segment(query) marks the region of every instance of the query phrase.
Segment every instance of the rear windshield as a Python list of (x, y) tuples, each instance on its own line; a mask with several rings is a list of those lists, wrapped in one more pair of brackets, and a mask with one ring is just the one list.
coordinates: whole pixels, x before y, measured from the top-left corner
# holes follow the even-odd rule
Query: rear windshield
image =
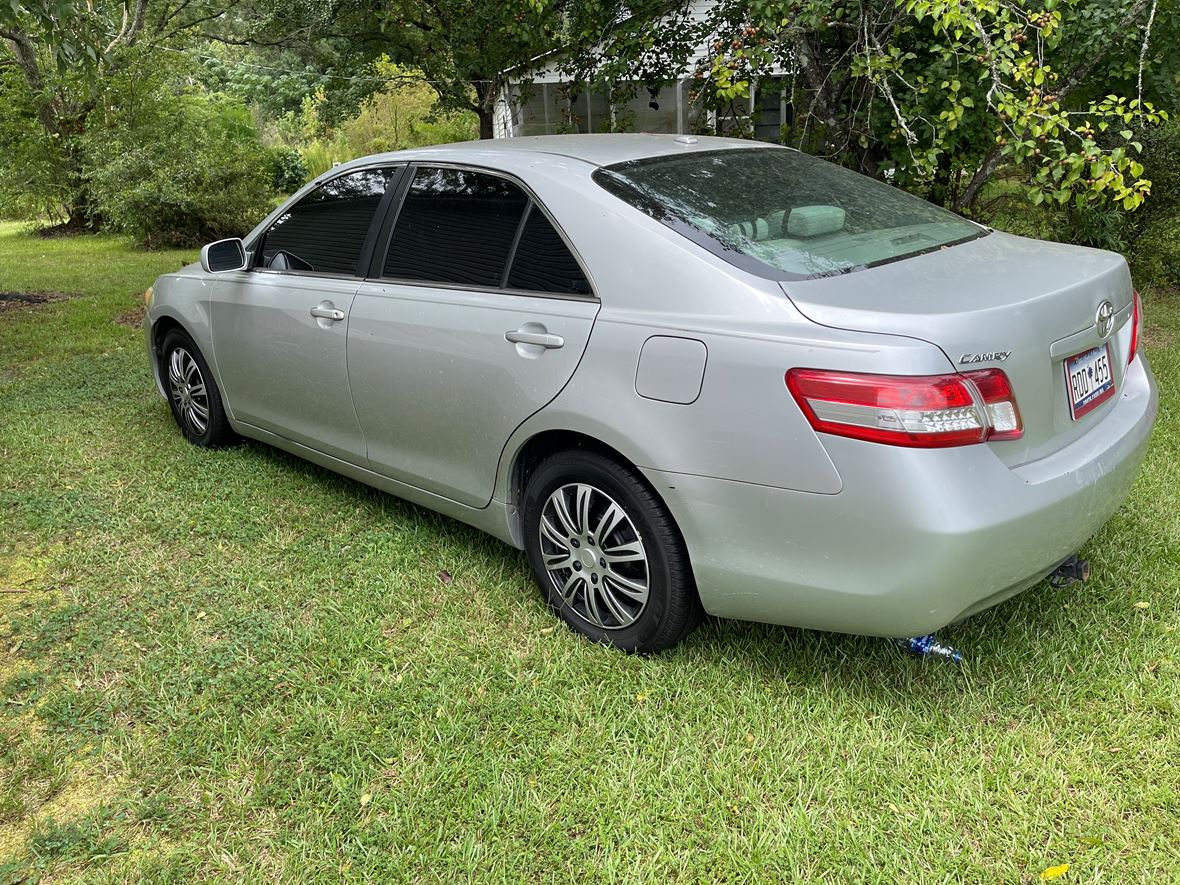
[(686, 154), (633, 161), (602, 168), (593, 175), (600, 186), (738, 266), (766, 277), (786, 279), (831, 275), (894, 261), (986, 235), (986, 229), (889, 185), (789, 149), (752, 148)]

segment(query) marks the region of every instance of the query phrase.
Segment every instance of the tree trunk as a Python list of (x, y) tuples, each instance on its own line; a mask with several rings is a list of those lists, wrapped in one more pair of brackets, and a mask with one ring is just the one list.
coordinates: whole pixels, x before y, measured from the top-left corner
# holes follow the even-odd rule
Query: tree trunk
[(997, 144), (992, 146), (965, 189), (959, 196), (954, 205), (955, 211), (970, 213), (981, 189), (991, 178), (999, 166), (1002, 156), (1002, 148)]
[(473, 108), (479, 120), (480, 139), (492, 139), (494, 135), (494, 115), (499, 82), (496, 78), (475, 74), (468, 79), (476, 94), (476, 101)]
[(482, 105), (476, 108), (476, 112), (479, 119), (479, 135), (480, 139), (492, 139), (494, 136), (494, 111), (487, 108)]

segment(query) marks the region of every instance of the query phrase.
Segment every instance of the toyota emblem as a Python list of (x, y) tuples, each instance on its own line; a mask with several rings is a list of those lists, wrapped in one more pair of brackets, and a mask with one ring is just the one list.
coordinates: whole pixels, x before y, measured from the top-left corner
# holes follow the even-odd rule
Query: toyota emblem
[(1104, 300), (1097, 308), (1096, 317), (1096, 329), (1101, 340), (1107, 339), (1111, 333), (1113, 329), (1115, 310), (1112, 303), (1108, 300)]

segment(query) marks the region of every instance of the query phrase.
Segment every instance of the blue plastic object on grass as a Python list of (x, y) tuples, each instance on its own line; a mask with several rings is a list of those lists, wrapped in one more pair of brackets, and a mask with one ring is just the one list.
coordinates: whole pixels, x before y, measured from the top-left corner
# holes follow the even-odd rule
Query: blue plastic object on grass
[(962, 662), (963, 656), (958, 650), (941, 642), (935, 634), (928, 634), (922, 636), (893, 639), (894, 643), (903, 649), (917, 656), (925, 658), (936, 658), (957, 664)]

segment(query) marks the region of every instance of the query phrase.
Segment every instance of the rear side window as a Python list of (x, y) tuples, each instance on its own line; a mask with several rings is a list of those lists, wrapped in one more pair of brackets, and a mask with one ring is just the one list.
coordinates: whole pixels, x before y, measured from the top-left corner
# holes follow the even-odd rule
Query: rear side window
[(534, 205), (530, 209), (516, 249), (507, 282), (509, 288), (521, 290), (561, 294), (591, 295), (591, 288), (570, 250), (544, 213)]
[(372, 222), (393, 172), (387, 169), (358, 171), (335, 178), (311, 192), (284, 213), (265, 234), (262, 243), (262, 266), (274, 269), (348, 275), (359, 275), (359, 260)]
[(424, 167), (417, 170), (398, 215), (382, 275), (389, 278), (492, 287), (499, 287), (529, 198), (519, 186), (500, 177), (468, 170)]

